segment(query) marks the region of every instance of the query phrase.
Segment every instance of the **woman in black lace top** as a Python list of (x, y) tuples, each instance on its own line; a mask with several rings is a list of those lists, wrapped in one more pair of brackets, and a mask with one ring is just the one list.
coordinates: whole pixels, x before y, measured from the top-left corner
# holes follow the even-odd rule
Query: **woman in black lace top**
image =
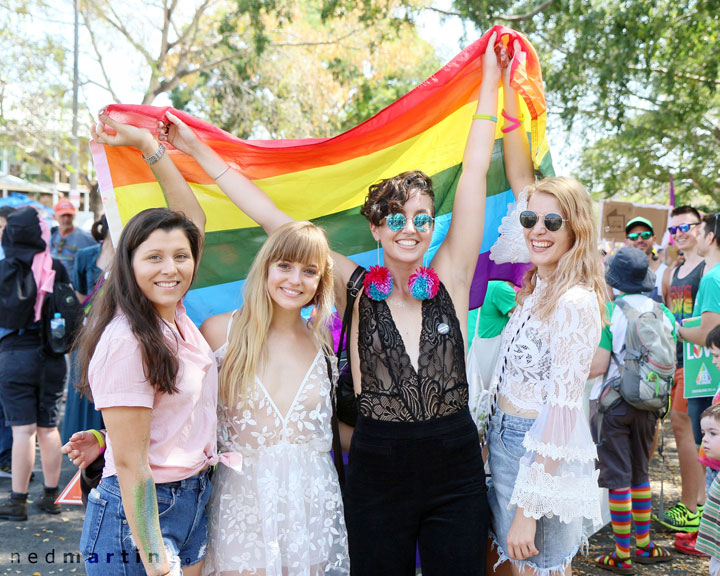
[[(434, 223), (434, 201), (431, 180), (421, 172), (407, 172), (373, 185), (362, 211), (370, 223), (370, 231), (384, 251), (384, 271), (371, 270), (370, 278), (392, 276), (394, 289), (388, 294), (388, 282), (365, 290), (379, 300), (363, 295), (356, 300), (351, 329), (350, 359), (360, 411), (350, 450), (346, 513), (353, 575), (415, 575), (415, 546), (419, 544), (423, 575), (467, 575), (484, 573), (488, 518), (482, 457), (477, 432), (469, 413), (464, 357), (470, 288), (482, 242), (487, 179), (496, 128), (497, 99), (501, 70), (493, 48), (497, 39), (493, 33), (483, 60), (483, 78), (476, 110), (466, 144), (461, 175), (454, 198), (452, 222), (445, 240), (432, 261), (437, 281), (423, 271), (415, 287), (424, 288), (423, 281), (430, 280), (432, 296), (421, 301), (413, 295), (409, 281), (423, 261), (430, 244)], [(230, 167), (199, 139), (187, 150), (208, 174), (222, 174), (217, 183), (231, 200), (270, 234), (291, 218), (277, 208), (269, 197), (244, 176)], [(333, 252), (336, 306), (341, 315), (346, 305), (345, 288), (357, 265), (349, 258)]]

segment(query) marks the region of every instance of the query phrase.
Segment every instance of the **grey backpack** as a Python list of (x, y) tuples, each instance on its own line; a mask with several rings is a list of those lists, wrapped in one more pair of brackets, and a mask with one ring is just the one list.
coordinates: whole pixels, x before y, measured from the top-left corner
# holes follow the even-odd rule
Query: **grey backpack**
[(651, 411), (661, 418), (667, 413), (676, 364), (676, 346), (671, 331), (664, 323), (665, 316), (660, 303), (654, 302), (652, 310), (647, 312), (639, 312), (620, 298), (615, 304), (627, 318), (628, 324), (625, 339), (625, 350), (624, 367), (612, 352), (612, 357), (620, 372), (620, 376), (609, 381), (604, 381), (599, 403), (599, 412), (606, 412), (621, 397), (637, 409)]

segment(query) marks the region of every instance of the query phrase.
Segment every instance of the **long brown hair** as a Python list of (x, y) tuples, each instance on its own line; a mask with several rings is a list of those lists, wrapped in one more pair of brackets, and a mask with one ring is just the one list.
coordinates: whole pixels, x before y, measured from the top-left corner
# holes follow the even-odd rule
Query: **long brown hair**
[(188, 239), (194, 262), (193, 281), (197, 270), (203, 241), (199, 229), (181, 213), (164, 208), (154, 208), (142, 211), (129, 220), (121, 234), (109, 276), (95, 302), (74, 346), (79, 355), (81, 374), (78, 390), (89, 395), (88, 369), (97, 345), (105, 329), (119, 311), (125, 316), (140, 347), (145, 375), (149, 383), (159, 392), (170, 393), (176, 392), (175, 380), (178, 372), (178, 363), (175, 350), (171, 349), (162, 331), (160, 319), (152, 303), (141, 290), (136, 281), (132, 263), (135, 250), (156, 230), (171, 231), (177, 229), (182, 230)]
[[(538, 181), (528, 189), (528, 200), (536, 193), (544, 193), (556, 197), (563, 217), (567, 219), (565, 224), (570, 235), (570, 249), (561, 257), (555, 270), (550, 277), (546, 279), (548, 286), (552, 286), (552, 293), (555, 297), (543, 299), (539, 302), (537, 312), (540, 319), (548, 319), (552, 314), (560, 296), (573, 286), (579, 284), (595, 291), (601, 313), (604, 315), (606, 285), (602, 260), (597, 248), (598, 230), (590, 196), (583, 186), (576, 179), (564, 177), (551, 177)], [(524, 284), (517, 297), (518, 303), (522, 304), (527, 296), (533, 292), (536, 286), (538, 268), (535, 266), (525, 274)]]

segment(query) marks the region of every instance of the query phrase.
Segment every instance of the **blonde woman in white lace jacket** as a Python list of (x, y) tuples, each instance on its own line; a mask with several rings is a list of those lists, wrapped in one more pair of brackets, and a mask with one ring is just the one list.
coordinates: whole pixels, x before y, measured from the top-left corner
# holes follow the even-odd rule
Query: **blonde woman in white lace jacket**
[[(507, 326), (497, 371), (497, 410), (491, 420), (488, 433), (489, 463), (492, 479), (489, 500), (494, 517), (492, 527), (501, 562), (510, 560), (513, 574), (571, 574), (571, 561), (584, 541), (583, 518), (600, 522), (600, 500), (594, 463), (596, 452), (582, 405), (583, 393), (593, 355), (600, 341), (603, 288), (603, 268), (596, 246), (597, 232), (589, 194), (576, 180), (569, 178), (547, 178), (527, 187), (511, 217), (519, 219), (533, 267), (525, 277), (525, 285), (518, 295), (518, 305)], [(507, 167), (511, 183), (518, 186), (518, 172)]]

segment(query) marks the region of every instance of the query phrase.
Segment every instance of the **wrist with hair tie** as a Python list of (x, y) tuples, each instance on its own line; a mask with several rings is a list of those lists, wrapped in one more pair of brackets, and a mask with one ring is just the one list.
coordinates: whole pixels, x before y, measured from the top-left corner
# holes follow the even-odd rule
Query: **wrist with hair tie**
[[(503, 109), (502, 111), (502, 115), (506, 122), (501, 130), (502, 133), (508, 133), (518, 128), (522, 125), (524, 118), (521, 113), (520, 118), (514, 117), (510, 115)], [(508, 124), (509, 121), (512, 124)]]
[(220, 171), (217, 175), (213, 177), (213, 180), (216, 181), (222, 176), (230, 170), (230, 166), (228, 165), (226, 165), (224, 169)]

